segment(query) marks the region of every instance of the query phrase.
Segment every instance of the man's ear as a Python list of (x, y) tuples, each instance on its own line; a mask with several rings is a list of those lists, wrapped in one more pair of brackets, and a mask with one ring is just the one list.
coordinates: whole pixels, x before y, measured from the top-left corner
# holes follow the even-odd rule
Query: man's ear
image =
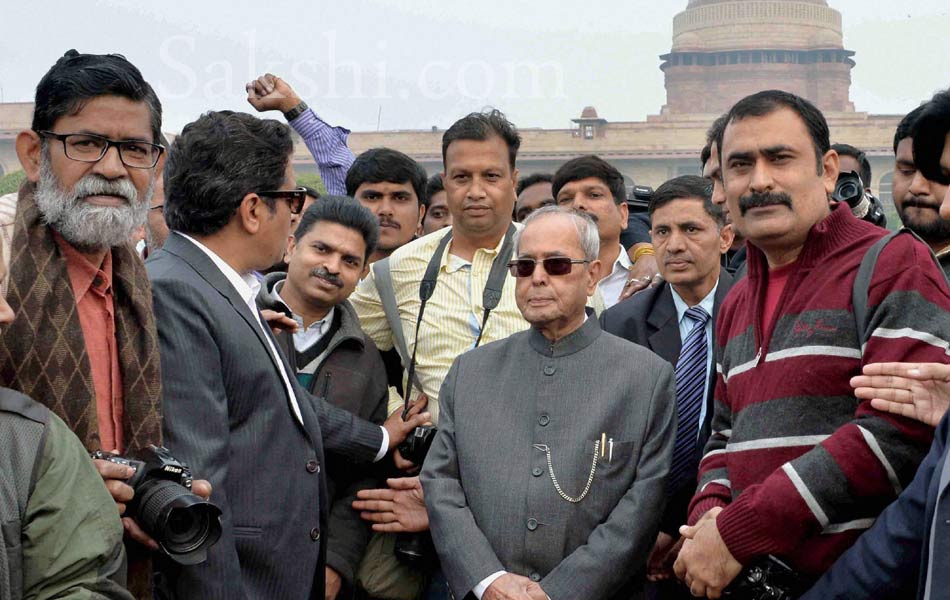
[(33, 183), (37, 182), (39, 178), (41, 160), (42, 144), (39, 134), (31, 130), (25, 130), (18, 133), (15, 143), (16, 152), (19, 160), (28, 180)]
[(267, 219), (272, 216), (270, 207), (264, 202), (263, 198), (252, 192), (245, 195), (240, 204), (237, 211), (237, 215), (240, 227), (247, 233), (251, 235), (257, 234)]
[(369, 272), (371, 264), (367, 261), (364, 261), (364, 264), (361, 272), (359, 278), (361, 280), (365, 279)]
[(822, 156), (822, 175), (823, 183), (829, 198), (834, 191), (838, 177), (840, 168), (839, 160), (839, 156), (835, 150), (830, 150)]
[(427, 208), (420, 199), (419, 206), (418, 217), (416, 231), (417, 235), (422, 235), (422, 227), (425, 215), (427, 211)]
[(617, 205), (618, 211), (620, 215), (621, 221), (621, 231), (625, 231), (627, 229), (629, 221), (629, 208), (626, 201), (622, 201), (621, 203)]
[(719, 250), (721, 255), (728, 252), (734, 242), (735, 234), (732, 223), (724, 226), (720, 230), (720, 237)]
[(599, 259), (590, 262), (588, 273), (589, 277), (587, 285), (587, 296), (590, 297), (594, 295), (601, 277), (601, 273), (603, 265)]
[(288, 236), (288, 240), (283, 260), (285, 263), (289, 263), (295, 251), (296, 247), (296, 237), (292, 234)]

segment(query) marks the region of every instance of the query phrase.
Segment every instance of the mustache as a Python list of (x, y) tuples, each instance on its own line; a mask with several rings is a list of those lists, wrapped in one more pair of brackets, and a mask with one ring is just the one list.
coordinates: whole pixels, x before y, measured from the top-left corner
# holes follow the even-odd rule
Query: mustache
[(770, 192), (760, 193), (756, 192), (739, 198), (739, 205), (740, 213), (743, 217), (749, 210), (755, 208), (780, 205), (792, 209), (792, 199), (787, 193), (781, 192)]
[(940, 202), (931, 202), (925, 201), (915, 196), (914, 196), (905, 200), (902, 205), (903, 209), (905, 209), (913, 207), (925, 209), (930, 209), (938, 212), (940, 207)]
[(325, 267), (318, 267), (310, 270), (310, 276), (314, 277), (318, 277), (334, 285), (339, 288), (342, 288), (344, 284), (338, 276), (329, 272)]
[(90, 174), (79, 180), (75, 185), (73, 191), (73, 195), (77, 200), (81, 200), (89, 196), (98, 195), (109, 195), (123, 198), (130, 204), (134, 205), (138, 198), (137, 190), (131, 182), (126, 178), (111, 180), (96, 174)]
[(401, 228), (400, 224), (396, 221), (388, 217), (379, 217), (379, 226), (382, 227), (389, 226), (387, 227), (392, 227), (397, 229)]

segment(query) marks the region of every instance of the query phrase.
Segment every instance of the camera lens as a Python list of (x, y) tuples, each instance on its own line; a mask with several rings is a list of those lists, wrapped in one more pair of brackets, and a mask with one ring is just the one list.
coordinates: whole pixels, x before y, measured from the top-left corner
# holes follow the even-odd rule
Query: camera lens
[(149, 480), (135, 491), (139, 497), (137, 517), (144, 530), (155, 539), (172, 559), (181, 564), (197, 564), (204, 561), (208, 550), (221, 536), (220, 509), (192, 493), (182, 485), (168, 480)]

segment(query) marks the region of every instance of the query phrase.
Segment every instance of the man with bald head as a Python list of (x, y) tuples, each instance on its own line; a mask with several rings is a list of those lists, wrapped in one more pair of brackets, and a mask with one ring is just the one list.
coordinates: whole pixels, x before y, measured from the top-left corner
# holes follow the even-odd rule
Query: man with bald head
[[(588, 298), (595, 293), (601, 267), (597, 226), (587, 214), (547, 207), (534, 211), (524, 222), (509, 269), (514, 277), (517, 306), (532, 328), (462, 354), (455, 360), (441, 388), (439, 431), (425, 462), (421, 476), (434, 541), (444, 572), (456, 598), (472, 593), (479, 600), (584, 598), (589, 600), (640, 597), (645, 565), (659, 526), (673, 442), (673, 372), (669, 364), (643, 348), (603, 332), (585, 308)], [(604, 369), (602, 365), (623, 363), (628, 369)], [(483, 442), (492, 439), (490, 452)]]

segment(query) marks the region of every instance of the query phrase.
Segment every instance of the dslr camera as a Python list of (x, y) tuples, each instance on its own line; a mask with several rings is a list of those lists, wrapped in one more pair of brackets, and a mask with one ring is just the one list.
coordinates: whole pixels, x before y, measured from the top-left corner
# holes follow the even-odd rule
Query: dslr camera
[(128, 505), (127, 515), (132, 516), (147, 534), (157, 541), (164, 553), (177, 563), (184, 565), (195, 565), (206, 561), (208, 551), (221, 537), (220, 508), (191, 492), (192, 474), (186, 463), (176, 460), (165, 447), (150, 446), (136, 453), (134, 457), (126, 457), (97, 451), (91, 454), (92, 458), (104, 460), (133, 468), (135, 472), (126, 482), (134, 491), (134, 498)]
[[(430, 568), (437, 561), (434, 547), (429, 534), (425, 532), (419, 533), (401, 533), (397, 535), (394, 547), (394, 554), (401, 563), (420, 569)], [(435, 426), (424, 425), (415, 428), (409, 435), (398, 447), (399, 451), (403, 458), (418, 466), (422, 465), (438, 430)]]
[(416, 465), (421, 466), (428, 452), (435, 437), (437, 430), (436, 426), (424, 425), (415, 428), (398, 447), (398, 449), (403, 458), (411, 462)]
[(865, 190), (865, 185), (858, 173), (852, 171), (848, 173), (840, 173), (830, 199), (835, 201), (847, 203), (856, 217), (881, 227), (886, 227), (886, 220), (880, 200)]

